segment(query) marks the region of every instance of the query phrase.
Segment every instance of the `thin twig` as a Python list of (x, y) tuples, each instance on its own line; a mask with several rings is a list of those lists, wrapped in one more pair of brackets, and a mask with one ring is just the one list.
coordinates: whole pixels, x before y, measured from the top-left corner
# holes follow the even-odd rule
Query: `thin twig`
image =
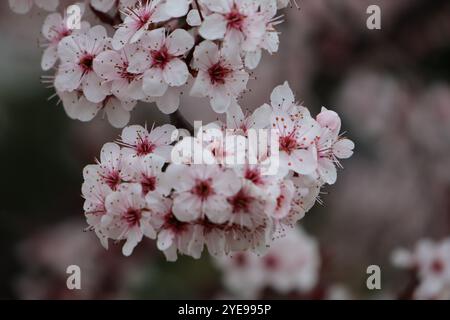
[(198, 10), (201, 21), (205, 20), (204, 19), (201, 9), (198, 3), (198, 0), (194, 0), (195, 4), (196, 4), (197, 10)]

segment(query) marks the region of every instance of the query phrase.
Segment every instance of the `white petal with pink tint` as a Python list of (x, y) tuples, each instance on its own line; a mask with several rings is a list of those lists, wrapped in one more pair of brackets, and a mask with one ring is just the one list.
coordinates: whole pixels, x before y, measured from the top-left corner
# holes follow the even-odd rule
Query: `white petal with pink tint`
[(169, 53), (175, 56), (183, 55), (189, 51), (194, 45), (194, 39), (191, 34), (186, 31), (182, 29), (176, 29), (167, 37), (166, 41), (166, 45)]
[(121, 128), (123, 127), (129, 122), (130, 118), (130, 112), (125, 110), (124, 109), (120, 100), (116, 98), (112, 97), (113, 98), (109, 98), (105, 106), (105, 110), (107, 117), (109, 121), (113, 126), (117, 128)]
[(225, 34), (227, 26), (227, 22), (223, 16), (219, 14), (211, 14), (205, 18), (200, 27), (199, 32), (202, 37), (208, 40), (213, 40), (222, 39)]
[(180, 86), (186, 83), (188, 79), (189, 73), (188, 69), (186, 65), (181, 59), (175, 58), (168, 62), (163, 71), (163, 78), (166, 83), (170, 86)]
[(167, 14), (172, 17), (178, 18), (184, 16), (188, 12), (190, 3), (191, 3), (191, 0), (166, 0), (166, 2), (164, 5), (164, 9)]
[(166, 91), (169, 85), (164, 81), (163, 77), (163, 73), (161, 69), (157, 68), (152, 68), (147, 70), (144, 74), (143, 79), (143, 89), (144, 93), (151, 96), (158, 97), (163, 96)]
[(51, 69), (56, 63), (58, 58), (57, 53), (57, 48), (54, 46), (48, 46), (44, 51), (41, 62), (41, 68), (45, 71), (47, 71)]
[(339, 139), (333, 146), (333, 151), (338, 158), (344, 159), (348, 158), (352, 156), (355, 145), (352, 140), (346, 139)]
[(202, 25), (201, 24), (201, 20), (199, 12), (197, 9), (191, 9), (187, 15), (186, 20), (188, 24), (189, 25), (194, 27)]

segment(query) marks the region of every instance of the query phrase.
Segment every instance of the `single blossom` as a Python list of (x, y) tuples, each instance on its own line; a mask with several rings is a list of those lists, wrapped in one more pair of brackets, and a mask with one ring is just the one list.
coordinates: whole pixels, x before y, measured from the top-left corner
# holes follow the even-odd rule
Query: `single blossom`
[(99, 239), (102, 245), (106, 249), (108, 249), (108, 237), (107, 233), (102, 224), (102, 218), (106, 215), (107, 211), (105, 205), (105, 200), (108, 195), (112, 192), (111, 188), (106, 184), (90, 180), (92, 181), (85, 181), (82, 186), (82, 194), (85, 200), (83, 208), (85, 212), (86, 220), (89, 226), (89, 229), (93, 230)]
[(314, 142), (319, 133), (319, 127), (313, 118), (307, 118), (296, 121), (291, 120), (289, 114), (282, 112), (277, 112), (272, 115), (272, 128), (278, 131), (279, 136), (280, 168), (288, 169), (300, 174), (310, 174), (314, 172), (317, 167), (317, 151)]
[(100, 159), (96, 165), (87, 165), (83, 171), (83, 176), (86, 181), (91, 181), (94, 183), (100, 183), (108, 185), (113, 191), (117, 190), (123, 181), (130, 181), (132, 177), (132, 174), (127, 166), (127, 162), (125, 161), (130, 154), (130, 150), (123, 148), (121, 150), (120, 146), (114, 143), (108, 143), (103, 146), (100, 155)]
[(240, 187), (240, 182), (232, 170), (224, 170), (217, 165), (195, 165), (189, 166), (181, 165), (172, 165), (172, 168), (177, 170), (177, 174), (173, 174), (173, 187), (175, 191), (173, 208), (173, 212), (176, 218), (181, 221), (191, 221), (206, 218), (215, 223), (223, 223), (229, 219), (233, 208), (231, 203), (227, 201), (227, 197), (230, 197), (238, 191)]
[(93, 68), (94, 60), (99, 54), (108, 48), (108, 39), (105, 28), (101, 26), (95, 26), (89, 30), (86, 34), (82, 33), (66, 37), (59, 42), (58, 49), (58, 55), (61, 61), (55, 80), (55, 86), (57, 90), (70, 92), (80, 88), (83, 92), (86, 98), (91, 102), (97, 103), (103, 101), (110, 92), (110, 87), (96, 73)]
[(252, 229), (252, 230), (266, 223), (266, 216), (264, 211), (265, 201), (263, 194), (257, 192), (257, 189), (252, 188), (249, 181), (243, 181), (240, 189), (234, 194), (228, 197), (227, 200), (231, 207), (231, 213), (228, 220), (229, 223)]
[(136, 44), (132, 44), (124, 47), (119, 51), (107, 50), (96, 56), (93, 62), (93, 68), (96, 74), (105, 82), (109, 82), (111, 85), (111, 92), (121, 100), (138, 100), (144, 97), (142, 90), (142, 73), (132, 73), (128, 71), (130, 60), (140, 51), (140, 47)]
[(158, 249), (162, 251), (168, 261), (177, 261), (177, 252), (191, 256), (197, 259), (200, 258), (203, 248), (204, 242), (202, 228), (200, 225), (195, 225), (185, 222), (179, 221), (174, 215), (172, 211), (172, 200), (166, 198), (162, 201), (154, 196), (149, 194), (146, 198), (149, 206), (155, 213), (159, 229), (157, 244)]
[(253, 51), (261, 41), (266, 29), (264, 18), (260, 11), (260, 1), (250, 0), (206, 0), (201, 2), (213, 13), (206, 16), (198, 31), (202, 37), (208, 40), (224, 39), (224, 45), (245, 51)]
[(111, 238), (115, 240), (126, 240), (121, 252), (126, 256), (130, 256), (137, 244), (142, 240), (143, 236), (153, 239), (156, 239), (156, 232), (151, 222), (151, 212), (147, 209), (145, 200), (142, 196), (142, 189), (140, 184), (129, 184), (117, 191), (110, 194), (106, 199), (107, 216), (103, 220), (105, 225)]
[(130, 126), (123, 129), (120, 142), (132, 153), (138, 156), (144, 156), (148, 154), (155, 154), (162, 157), (169, 162), (172, 148), (171, 144), (173, 141), (173, 135), (176, 128), (171, 125), (167, 124), (162, 126), (153, 128), (149, 131), (144, 127), (137, 125)]
[(288, 169), (300, 174), (310, 174), (314, 172), (317, 167), (317, 151), (314, 143), (320, 132), (320, 126), (310, 115), (307, 109), (295, 103), (293, 94), (287, 83), (275, 88), (271, 95), (271, 104), (274, 111), (271, 117), (271, 128), (277, 131), (279, 136), (280, 168)]
[(319, 137), (316, 141), (318, 163), (318, 167), (317, 171), (319, 175), (326, 183), (331, 184), (335, 183), (337, 177), (336, 166), (334, 165), (341, 166), (338, 159), (345, 159), (350, 157), (353, 153), (354, 144), (351, 140), (339, 137), (339, 133), (341, 125), (341, 121), (336, 112), (327, 109), (323, 107), (321, 111), (317, 116), (316, 119), (320, 126), (321, 130)]
[(136, 182), (141, 184), (143, 195), (154, 193), (158, 194), (167, 193), (167, 188), (161, 181), (163, 177), (162, 169), (165, 162), (165, 159), (155, 154), (149, 154), (143, 157), (130, 156), (126, 161), (128, 162), (127, 167), (132, 168), (131, 172), (132, 176), (132, 181)]
[(194, 49), (193, 67), (199, 71), (196, 78), (190, 93), (195, 96), (209, 97), (212, 107), (215, 112), (221, 113), (225, 112), (237, 97), (246, 87), (249, 75), (244, 71), (241, 58), (235, 51), (231, 50), (219, 49), (217, 45), (210, 41), (204, 41)]
[(143, 92), (150, 96), (159, 97), (164, 95), (169, 87), (178, 87), (183, 85), (188, 81), (189, 72), (185, 62), (183, 60), (183, 56), (194, 46), (194, 39), (188, 32), (182, 29), (177, 29), (167, 36), (165, 27), (150, 31), (143, 36), (139, 43), (144, 47), (145, 51), (138, 53), (130, 58), (131, 62), (128, 71), (134, 73), (143, 74)]
[(149, 28), (150, 24), (164, 21), (169, 19), (170, 17), (164, 9), (164, 0), (139, 0), (135, 6), (130, 6), (124, 9), (123, 12), (125, 16), (124, 21), (118, 28), (115, 33), (112, 40), (112, 45), (115, 50), (119, 50), (127, 44), (137, 42), (145, 33)]
[(255, 69), (258, 65), (261, 59), (262, 54), (262, 50), (265, 50), (271, 54), (272, 54), (278, 51), (279, 44), (279, 40), (278, 33), (274, 27), (282, 22), (281, 17), (276, 17), (277, 11), (277, 5), (275, 0), (261, 0), (260, 7), (260, 15), (262, 15), (265, 26), (265, 30), (262, 37), (260, 41), (253, 50), (247, 50), (245, 53), (245, 66), (250, 69)]
[(87, 30), (89, 27), (89, 23), (82, 21), (80, 30), (75, 30), (69, 27), (67, 22), (67, 17), (63, 18), (60, 13), (53, 13), (48, 15), (44, 22), (42, 29), (42, 34), (47, 42), (42, 45), (46, 47), (44, 51), (41, 62), (41, 66), (44, 71), (51, 69), (56, 63), (58, 59), (58, 55), (57, 51), (58, 45), (62, 39), (74, 33)]

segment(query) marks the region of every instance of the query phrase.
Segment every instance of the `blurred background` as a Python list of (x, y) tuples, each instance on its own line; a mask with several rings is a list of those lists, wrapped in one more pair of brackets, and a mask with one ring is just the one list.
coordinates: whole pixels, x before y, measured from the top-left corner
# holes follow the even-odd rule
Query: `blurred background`
[[(423, 237), (439, 240), (450, 234), (450, 2), (446, 0), (298, 0), (299, 10), (294, 7), (283, 9), (284, 23), (277, 27), (281, 31), (279, 52), (272, 56), (265, 54), (240, 104), (250, 110), (268, 101), (273, 88), (287, 80), (298, 98), (316, 115), (322, 106), (338, 111), (343, 121), (342, 127), (356, 144), (355, 155), (344, 164), (336, 184), (325, 188), (321, 198), (323, 205), (318, 204), (299, 222), (317, 245), (320, 262), (317, 267), (314, 284), (306, 292), (265, 290), (258, 293), (258, 298), (396, 298), (407, 285), (407, 275), (393, 267), (390, 261), (391, 251), (398, 247), (410, 247)], [(47, 13), (34, 9), (29, 15), (16, 15), (9, 10), (7, 0), (0, 3), (0, 68), (0, 164), (2, 174), (0, 216), (0, 298), (48, 298), (65, 299), (88, 298), (208, 298), (235, 297), (224, 275), (224, 266), (215, 262), (206, 254), (199, 260), (182, 257), (175, 263), (166, 262), (153, 241), (145, 239), (131, 258), (122, 257), (116, 245), (106, 252), (92, 233), (82, 231), (86, 227), (81, 198), (82, 168), (97, 157), (102, 145), (117, 138), (120, 132), (99, 115), (94, 121), (83, 123), (69, 119), (56, 100), (47, 100), (54, 92), (40, 83), (40, 28)], [(180, 112), (190, 120), (212, 120), (216, 118), (204, 100), (184, 98)], [(132, 113), (131, 124), (160, 124), (170, 122), (154, 105), (142, 104)], [(366, 287), (366, 267), (372, 264), (380, 265), (382, 272), (382, 290), (369, 291)], [(82, 270), (82, 291), (66, 289), (66, 266), (78, 264)], [(366, 7), (376, 3), (381, 9), (381, 30), (368, 30)]]

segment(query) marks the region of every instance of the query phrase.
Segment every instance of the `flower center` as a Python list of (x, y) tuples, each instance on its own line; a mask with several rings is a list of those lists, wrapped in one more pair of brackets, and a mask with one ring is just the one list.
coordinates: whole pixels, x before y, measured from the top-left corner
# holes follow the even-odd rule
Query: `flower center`
[(53, 43), (57, 44), (60, 41), (64, 38), (71, 35), (72, 34), (72, 30), (65, 27), (63, 27), (58, 31), (56, 31), (56, 35), (53, 38)]
[(103, 177), (105, 183), (114, 191), (121, 182), (121, 177), (120, 179), (119, 171), (112, 171), (107, 174), (101, 176)]
[(269, 270), (274, 270), (278, 267), (279, 263), (279, 261), (275, 256), (268, 254), (262, 258), (263, 260), (264, 267)]
[(232, 70), (226, 67), (222, 66), (220, 62), (217, 62), (217, 63), (211, 66), (208, 70), (208, 74), (210, 78), (210, 80), (213, 85), (216, 84), (224, 84), (225, 82), (226, 77), (232, 72)]
[(120, 74), (120, 76), (121, 78), (126, 80), (129, 83), (133, 82), (136, 78), (138, 75), (139, 74), (134, 74), (127, 71), (128, 67), (128, 63), (124, 63), (122, 66), (118, 65), (119, 66), (116, 66)]
[(152, 50), (150, 53), (153, 60), (152, 63), (152, 67), (155, 67), (163, 69), (172, 58), (172, 57), (168, 52), (167, 48), (164, 46), (159, 50)]
[(289, 154), (297, 148), (297, 142), (292, 133), (291, 134), (286, 136), (282, 136), (279, 138), (279, 142), (280, 150), (284, 151)]
[(173, 231), (176, 233), (179, 233), (187, 229), (188, 224), (180, 221), (176, 219), (172, 212), (170, 212), (164, 216), (164, 224), (163, 228), (172, 230)]
[(136, 151), (138, 156), (143, 156), (152, 153), (156, 147), (156, 145), (151, 142), (147, 139), (145, 138), (139, 137), (139, 141), (140, 140), (136, 146)]
[(238, 267), (244, 267), (247, 263), (247, 259), (244, 253), (240, 252), (237, 253), (233, 255), (233, 260), (234, 264)]
[(276, 202), (277, 200), (277, 205), (276, 209), (278, 210), (282, 207), (285, 197), (284, 195), (280, 195), (277, 199)]
[(242, 188), (237, 194), (232, 197), (229, 198), (228, 201), (232, 206), (233, 208), (233, 213), (244, 212), (248, 212), (249, 210), (249, 206), (253, 198), (247, 194), (245, 192)]
[(90, 54), (85, 54), (79, 61), (79, 65), (83, 70), (84, 74), (86, 72), (92, 71), (93, 69), (93, 64), (94, 56)]
[(198, 181), (193, 189), (193, 193), (198, 196), (203, 200), (204, 200), (213, 194), (213, 190), (211, 186), (211, 182), (209, 178), (208, 180), (200, 180)]
[(122, 219), (125, 220), (129, 227), (138, 226), (140, 225), (140, 220), (142, 216), (142, 214), (141, 210), (133, 209), (134, 208), (129, 208), (127, 212), (123, 215)]
[(262, 181), (261, 176), (259, 170), (255, 169), (252, 169), (248, 168), (245, 173), (245, 179), (252, 181), (255, 184), (262, 184)]
[(147, 176), (143, 174), (141, 182), (143, 193), (146, 194), (151, 191), (154, 191), (156, 187), (156, 177), (151, 176)]
[(246, 16), (240, 13), (235, 4), (232, 9), (225, 17), (227, 21), (227, 28), (230, 29), (235, 29), (241, 31), (242, 31), (243, 27), (244, 19), (245, 21)]
[(130, 17), (134, 19), (136, 21), (136, 25), (138, 30), (146, 26), (146, 25), (149, 21), (151, 18), (153, 12), (150, 10), (150, 6), (151, 5), (147, 4), (145, 6), (141, 6), (135, 9), (132, 8), (127, 10)]
[(432, 264), (431, 267), (432, 271), (437, 274), (441, 274), (444, 269), (444, 263), (439, 259), (435, 259)]

